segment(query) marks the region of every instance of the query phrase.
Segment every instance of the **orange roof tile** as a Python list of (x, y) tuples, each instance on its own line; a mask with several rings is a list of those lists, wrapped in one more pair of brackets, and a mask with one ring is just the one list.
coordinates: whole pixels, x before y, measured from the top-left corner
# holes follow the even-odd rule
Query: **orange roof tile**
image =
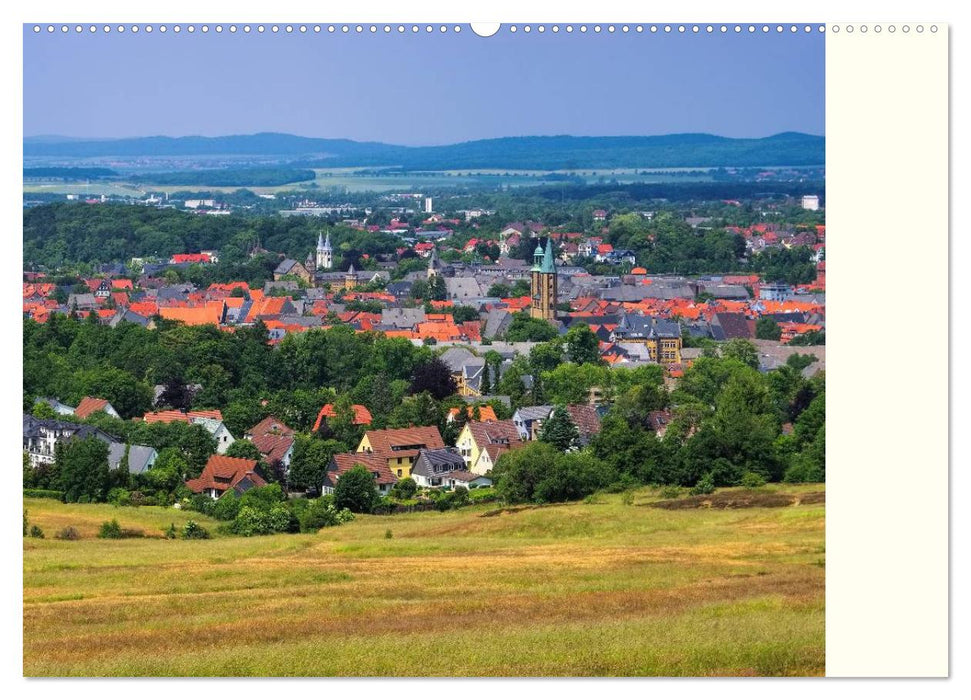
[(74, 415), (79, 418), (83, 419), (98, 411), (103, 411), (109, 403), (107, 400), (93, 397), (85, 396), (80, 402), (75, 410)]
[[(354, 404), (352, 407), (354, 413), (353, 424), (358, 425), (370, 425), (373, 420), (371, 413), (364, 405)], [(318, 431), (324, 418), (336, 417), (336, 411), (333, 404), (326, 404), (321, 408), (319, 412), (313, 428), (313, 432)]]

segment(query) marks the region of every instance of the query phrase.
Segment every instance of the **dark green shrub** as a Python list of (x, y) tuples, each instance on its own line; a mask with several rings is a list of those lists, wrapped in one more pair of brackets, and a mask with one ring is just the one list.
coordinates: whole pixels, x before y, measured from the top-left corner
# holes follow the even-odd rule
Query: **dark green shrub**
[(131, 497), (129, 491), (123, 488), (118, 487), (110, 490), (107, 496), (107, 501), (113, 505), (118, 506), (127, 506), (131, 505)]
[(29, 533), (30, 537), (43, 539), (45, 537), (43, 531), (40, 527), (36, 525), (31, 525)]
[(187, 540), (204, 539), (210, 539), (210, 533), (203, 527), (191, 519), (185, 523), (182, 532), (182, 538)]
[(714, 476), (709, 472), (703, 475), (691, 490), (690, 493), (693, 495), (705, 495), (713, 493), (715, 489)]
[(755, 472), (747, 472), (742, 475), (740, 482), (741, 486), (747, 489), (756, 489), (766, 485), (765, 477)]
[(681, 493), (681, 487), (674, 485), (668, 485), (660, 488), (659, 495), (664, 499), (674, 499), (680, 497)]
[(169, 527), (163, 530), (165, 535), (166, 539), (177, 539), (177, 531), (174, 523), (171, 523)]
[(122, 530), (117, 520), (114, 520), (103, 522), (99, 530), (98, 537), (108, 539), (120, 539), (122, 536)]
[(348, 509), (338, 510), (334, 507), (331, 497), (325, 496), (314, 501), (301, 513), (299, 521), (301, 532), (316, 532), (325, 527), (336, 526), (354, 519), (354, 515)]
[(63, 492), (61, 491), (45, 489), (23, 489), (23, 497), (28, 498), (47, 498), (59, 500), (63, 500)]

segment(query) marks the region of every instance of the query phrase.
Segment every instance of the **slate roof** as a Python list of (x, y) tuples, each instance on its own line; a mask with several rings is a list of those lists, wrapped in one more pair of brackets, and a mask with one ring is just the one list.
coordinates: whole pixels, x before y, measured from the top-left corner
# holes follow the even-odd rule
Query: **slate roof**
[(430, 477), (444, 473), (453, 473), (457, 471), (464, 471), (466, 467), (464, 459), (455, 448), (442, 448), (444, 449), (421, 450), (410, 473), (425, 477)]
[(546, 420), (549, 416), (553, 408), (553, 405), (540, 405), (536, 406), (526, 406), (520, 407), (517, 411), (518, 415), (523, 421)]
[(625, 314), (619, 321), (613, 333), (616, 339), (636, 339), (675, 338), (681, 337), (681, 328), (677, 322), (664, 320), (637, 314)]
[(741, 338), (750, 339), (754, 337), (754, 322), (750, 322), (744, 314), (738, 313), (719, 312), (713, 315), (710, 323), (712, 331), (712, 337), (716, 340), (725, 340), (737, 338)]
[(148, 470), (157, 456), (157, 452), (153, 447), (140, 445), (130, 445), (128, 455), (128, 468), (130, 473), (135, 474), (141, 474)]
[(274, 274), (279, 275), (283, 275), (290, 274), (294, 266), (298, 264), (298, 261), (293, 259), (285, 259), (279, 263), (279, 264), (274, 270)]

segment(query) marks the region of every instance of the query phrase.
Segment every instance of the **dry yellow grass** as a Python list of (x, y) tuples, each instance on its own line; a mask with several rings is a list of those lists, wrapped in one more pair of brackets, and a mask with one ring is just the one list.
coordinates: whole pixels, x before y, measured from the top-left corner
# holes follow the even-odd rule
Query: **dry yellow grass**
[[(645, 489), (630, 506), (618, 496), (599, 496), (591, 503), (563, 505), (481, 517), (489, 505), (447, 513), (428, 512), (386, 517), (371, 516), (315, 534), (251, 538), (218, 537), (207, 541), (123, 540), (24, 540), (24, 669), (26, 675), (458, 675), (819, 675), (823, 673), (824, 505), (816, 504), (720, 511), (706, 509), (670, 511), (642, 506), (657, 497)], [(159, 528), (173, 520), (173, 510), (73, 506), (31, 499), (30, 519), (45, 528), (72, 520), (87, 534), (112, 512), (123, 527)], [(786, 492), (809, 492), (805, 487), (786, 487)]]

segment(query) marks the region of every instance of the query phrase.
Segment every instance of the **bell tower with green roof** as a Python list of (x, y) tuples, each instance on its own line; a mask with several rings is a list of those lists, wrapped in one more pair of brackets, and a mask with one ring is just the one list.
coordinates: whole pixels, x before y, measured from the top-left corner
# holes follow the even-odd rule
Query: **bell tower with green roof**
[(542, 245), (538, 242), (534, 255), (534, 264), (531, 270), (531, 296), (530, 317), (551, 321), (555, 320), (557, 293), (557, 276), (552, 244), (552, 239), (548, 237), (545, 252)]

